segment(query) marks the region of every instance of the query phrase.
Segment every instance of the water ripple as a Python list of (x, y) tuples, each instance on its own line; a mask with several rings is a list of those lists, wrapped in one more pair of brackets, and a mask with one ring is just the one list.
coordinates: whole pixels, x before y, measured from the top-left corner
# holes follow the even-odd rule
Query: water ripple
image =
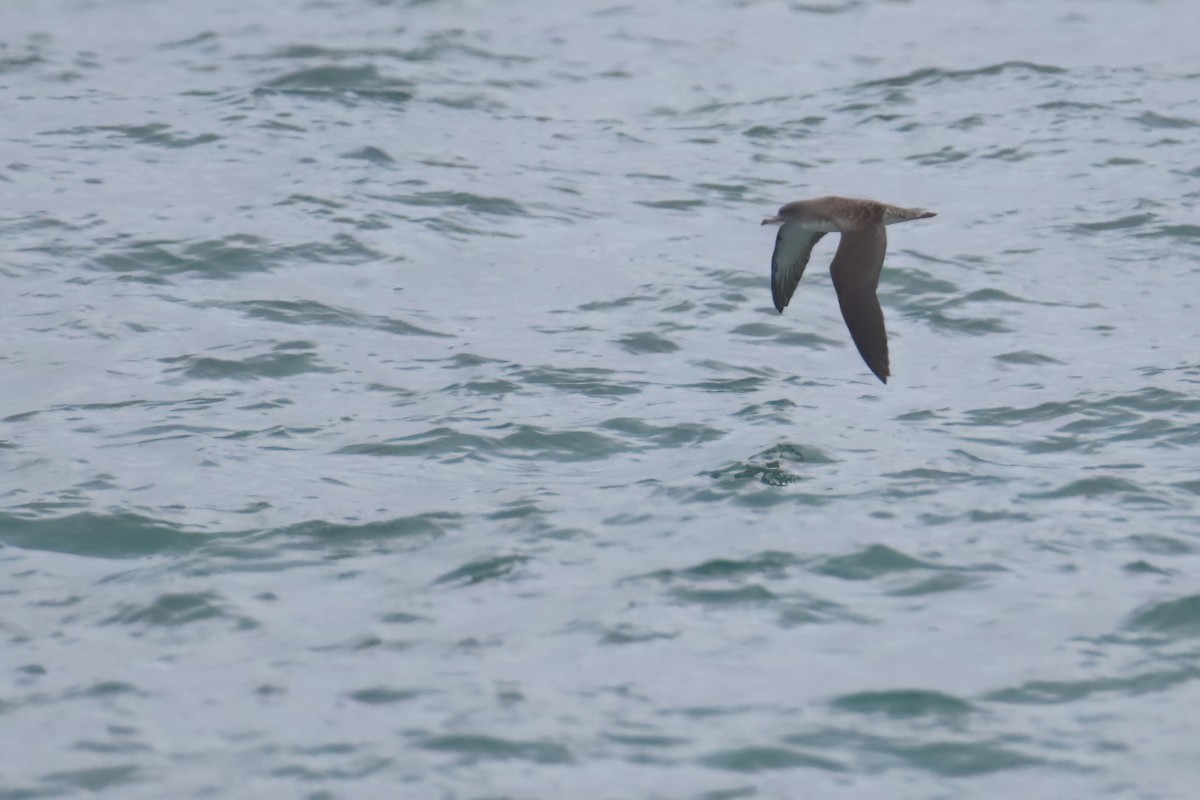
[(378, 315), (371, 315), (356, 311), (327, 305), (316, 301), (253, 300), (210, 304), (240, 311), (253, 318), (294, 325), (326, 325), (375, 329), (391, 334), (442, 337), (449, 337), (452, 335), (426, 329), (397, 318)]

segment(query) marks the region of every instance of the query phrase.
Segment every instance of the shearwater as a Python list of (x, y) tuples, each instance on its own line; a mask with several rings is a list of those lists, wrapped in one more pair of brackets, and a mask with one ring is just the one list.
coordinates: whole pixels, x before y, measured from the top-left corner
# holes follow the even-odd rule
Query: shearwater
[(762, 224), (781, 224), (772, 258), (771, 280), (774, 305), (781, 314), (794, 293), (817, 241), (828, 232), (839, 232), (841, 238), (831, 264), (830, 271), (843, 317), (859, 353), (872, 372), (885, 384), (890, 373), (887, 339), (883, 314), (876, 294), (887, 243), (885, 226), (899, 222), (936, 216), (934, 212), (893, 206), (872, 200), (828, 196), (815, 199), (791, 202), (781, 207), (777, 215), (763, 219)]

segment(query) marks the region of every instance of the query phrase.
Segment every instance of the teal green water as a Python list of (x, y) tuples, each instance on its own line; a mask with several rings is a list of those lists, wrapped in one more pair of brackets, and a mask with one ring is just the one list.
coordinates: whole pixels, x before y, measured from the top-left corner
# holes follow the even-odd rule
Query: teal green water
[[(0, 7), (0, 83), (5, 93), (0, 189), (0, 798), (400, 797), (418, 800), (850, 798), (1186, 798), (1194, 794), (1200, 667), (1200, 325), (1196, 324), (1198, 61), (1185, 2), (670, 3), (645, 5), (369, 1), (214, 3), (51, 0)], [(830, 193), (935, 209), (937, 218), (892, 227), (880, 292), (890, 336), (892, 379), (880, 385), (850, 343), (826, 269), (835, 244), (822, 240), (785, 315), (772, 308), (768, 275), (774, 232), (758, 223), (785, 202)]]

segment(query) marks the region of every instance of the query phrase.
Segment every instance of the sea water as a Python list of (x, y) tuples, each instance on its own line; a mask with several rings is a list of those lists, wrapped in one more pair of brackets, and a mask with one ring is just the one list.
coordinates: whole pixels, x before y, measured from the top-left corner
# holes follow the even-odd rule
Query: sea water
[[(0, 798), (690, 798), (1193, 798), (1200, 775), (1200, 348), (1199, 101), (1191, 1), (615, 2), (41, 0), (0, 6), (0, 636)], [(774, 231), (758, 224), (785, 202), (832, 193), (936, 210), (938, 217), (893, 226), (879, 294), (888, 323), (892, 376), (886, 387), (870, 374), (850, 342), (826, 271), (837, 237), (822, 240), (785, 315), (772, 309), (768, 277)]]

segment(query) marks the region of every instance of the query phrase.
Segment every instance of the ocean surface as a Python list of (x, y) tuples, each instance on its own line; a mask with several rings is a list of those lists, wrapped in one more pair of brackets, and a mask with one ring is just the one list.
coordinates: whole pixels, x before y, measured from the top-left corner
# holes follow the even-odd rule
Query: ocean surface
[[(449, 0), (39, 0), (0, 7), (0, 798), (401, 798), (405, 800), (779, 800), (1194, 799), (1200, 780), (1200, 70), (1194, 0), (705, 0), (646, 3)], [(892, 379), (884, 386), (863, 365), (842, 322), (827, 270), (837, 237), (823, 239), (785, 315), (772, 308), (768, 276), (775, 231), (758, 224), (785, 202), (832, 193), (936, 210), (938, 217), (892, 226), (880, 293), (890, 334)]]

